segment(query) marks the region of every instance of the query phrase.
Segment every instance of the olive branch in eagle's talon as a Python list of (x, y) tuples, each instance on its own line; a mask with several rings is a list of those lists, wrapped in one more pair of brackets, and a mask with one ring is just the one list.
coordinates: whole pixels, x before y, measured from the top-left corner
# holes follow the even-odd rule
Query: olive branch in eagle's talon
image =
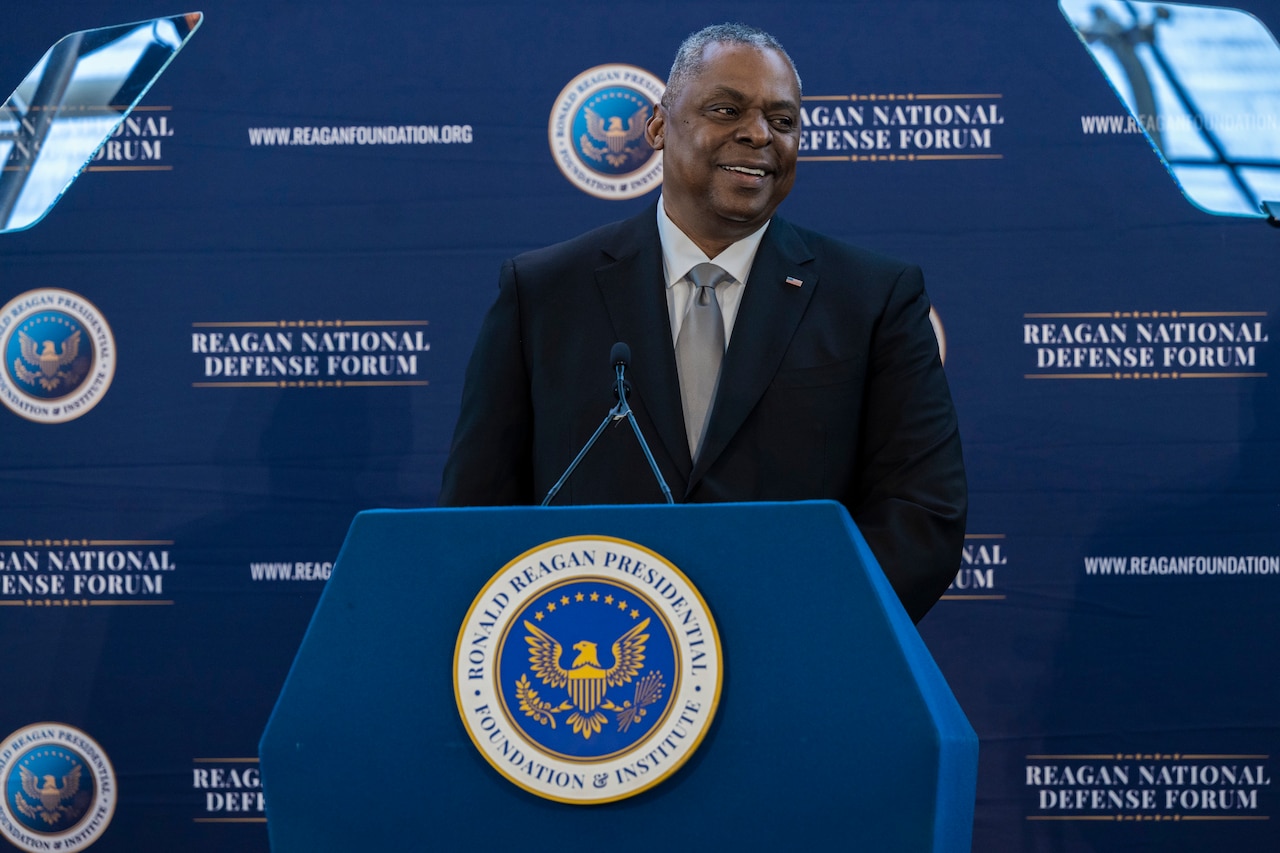
[(550, 724), (551, 728), (556, 728), (555, 714), (573, 708), (572, 702), (566, 701), (557, 706), (542, 700), (538, 696), (537, 691), (532, 689), (526, 674), (522, 674), (516, 685), (516, 695), (520, 703), (519, 707), (527, 715), (544, 725)]
[(662, 698), (662, 691), (665, 686), (660, 672), (654, 671), (638, 681), (635, 692), (634, 702), (626, 701), (622, 707), (612, 706), (619, 711), (617, 716), (618, 728), (619, 732), (626, 732), (632, 724), (645, 715), (645, 708)]

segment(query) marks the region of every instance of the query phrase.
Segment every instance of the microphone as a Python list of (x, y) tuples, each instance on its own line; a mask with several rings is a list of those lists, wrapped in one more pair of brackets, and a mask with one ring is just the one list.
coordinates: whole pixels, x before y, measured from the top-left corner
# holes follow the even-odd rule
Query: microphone
[(612, 347), (610, 353), (610, 363), (619, 368), (624, 368), (630, 365), (631, 357), (631, 352), (629, 346), (624, 342), (618, 341)]
[(630, 366), (631, 354), (629, 346), (624, 342), (618, 341), (612, 347), (610, 353), (610, 362), (615, 368), (615, 374), (616, 382), (614, 390), (615, 399), (620, 401), (630, 394), (631, 387), (624, 377), (625, 369)]
[(616, 421), (624, 418), (628, 420), (667, 504), (675, 504), (669, 487), (662, 476), (648, 444), (644, 438), (627, 400), (631, 385), (625, 380), (625, 369), (630, 365), (631, 353), (629, 346), (624, 342), (618, 341), (612, 346), (609, 358), (615, 370), (615, 384), (614, 393), (617, 401), (596, 430), (565, 471), (548, 492), (540, 506), (547, 506), (571, 475), (611, 421)]

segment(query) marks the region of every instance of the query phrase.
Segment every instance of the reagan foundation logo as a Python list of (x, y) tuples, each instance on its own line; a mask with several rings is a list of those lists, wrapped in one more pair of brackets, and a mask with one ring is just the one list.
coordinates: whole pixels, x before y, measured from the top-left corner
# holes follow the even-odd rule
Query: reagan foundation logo
[(0, 805), (0, 833), (22, 851), (43, 851), (85, 848), (95, 842), (106, 829), (112, 819), (117, 799), (116, 777), (111, 764), (101, 746), (82, 730), (58, 723), (38, 723), (13, 732), (0, 744), (0, 781), (3, 785), (4, 798)]
[(498, 772), (521, 788), (544, 798), (575, 804), (604, 803), (630, 797), (665, 780), (697, 749), (715, 714), (721, 685), (720, 646), (712, 615), (687, 577), (660, 555), (624, 540), (592, 536), (556, 540), (535, 548), (506, 564), (477, 596), (460, 630), (455, 657), (455, 692), (461, 717), (475, 745)]
[(0, 367), (0, 402), (25, 419), (46, 424), (66, 422), (84, 415), (101, 401), (112, 381), (116, 362), (115, 342), (110, 328), (101, 312), (85, 298), (69, 291), (51, 288), (28, 291), (9, 301), (0, 311), (0, 351), (5, 361)]
[(618, 200), (633, 198), (647, 193), (660, 186), (662, 174), (662, 156), (649, 145), (644, 136), (645, 124), (665, 90), (665, 82), (646, 70), (628, 65), (600, 65), (583, 72), (568, 83), (557, 97), (548, 126), (549, 143), (556, 164), (567, 179), (584, 192), (599, 198)]

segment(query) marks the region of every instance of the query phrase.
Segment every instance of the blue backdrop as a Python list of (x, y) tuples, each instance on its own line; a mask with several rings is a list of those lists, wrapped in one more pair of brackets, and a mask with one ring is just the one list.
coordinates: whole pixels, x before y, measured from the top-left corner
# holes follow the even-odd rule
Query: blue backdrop
[[(920, 629), (982, 740), (975, 850), (1257, 850), (1277, 845), (1275, 611), (1280, 602), (1280, 453), (1274, 349), (1278, 230), (1257, 219), (1212, 216), (1187, 203), (1141, 133), (1093, 132), (1124, 109), (1053, 1), (560, 4), (207, 2), (204, 23), (134, 114), (158, 120), (125, 129), (41, 224), (0, 238), (0, 305), (32, 292), (68, 290), (92, 305), (110, 328), (117, 352), (113, 382), (89, 412), (55, 424), (0, 411), (0, 736), (48, 720), (88, 733), (112, 762), (119, 798), (97, 850), (264, 850), (267, 844), (255, 762), (258, 740), (353, 513), (366, 508), (433, 506), (472, 344), (504, 258), (639, 211), (657, 195), (602, 199), (580, 189), (559, 169), (547, 132), (563, 88), (596, 65), (632, 65), (663, 80), (679, 39), (711, 21), (745, 20), (773, 32), (793, 54), (805, 83), (805, 141), (795, 189), (781, 210), (791, 220), (922, 265), (945, 339), (946, 369), (959, 412), (971, 489), (970, 536), (955, 584)], [(71, 31), (183, 11), (150, 1), (47, 2), (0, 14), (0, 89), (16, 85), (55, 39)], [(1272, 0), (1242, 3), (1275, 33), (1280, 7)]]

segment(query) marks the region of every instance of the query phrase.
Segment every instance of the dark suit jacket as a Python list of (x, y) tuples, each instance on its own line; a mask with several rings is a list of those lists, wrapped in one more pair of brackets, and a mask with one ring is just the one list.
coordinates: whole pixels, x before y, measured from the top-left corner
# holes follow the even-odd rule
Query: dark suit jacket
[[(442, 507), (539, 503), (614, 403), (610, 349), (619, 340), (632, 348), (630, 404), (677, 502), (835, 499), (846, 505), (911, 616), (918, 621), (944, 591), (959, 568), (968, 500), (955, 413), (941, 365), (920, 270), (774, 219), (763, 237), (739, 307), (701, 455), (692, 464), (684, 427), (654, 207), (629, 220), (602, 227), (562, 244), (524, 254), (503, 264), (498, 298), (483, 324), (466, 376), (462, 407), (439, 499)], [(651, 503), (663, 498), (627, 425), (609, 428), (556, 499), (557, 504)]]

